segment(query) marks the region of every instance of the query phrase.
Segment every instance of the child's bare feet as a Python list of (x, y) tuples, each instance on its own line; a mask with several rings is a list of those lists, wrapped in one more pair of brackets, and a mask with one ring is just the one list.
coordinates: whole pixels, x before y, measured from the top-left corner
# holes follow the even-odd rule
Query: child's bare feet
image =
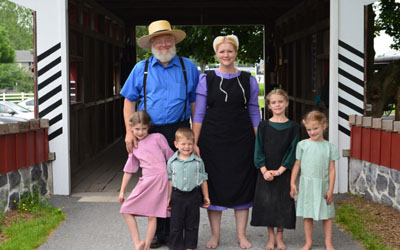
[(283, 231), (279, 231), (276, 235), (276, 239), (277, 247), (278, 250), (286, 250), (287, 248), (283, 241)]
[(216, 249), (218, 247), (219, 241), (219, 237), (215, 236), (212, 235), (210, 239), (206, 244), (206, 248), (211, 249)]
[(135, 245), (135, 250), (144, 250), (145, 245), (145, 241), (141, 240), (138, 245)]
[(250, 249), (252, 246), (250, 242), (249, 242), (245, 236), (239, 236), (238, 239), (238, 243), (240, 246), (240, 248), (245, 249)]
[(335, 250), (332, 244), (330, 243), (331, 244), (326, 244), (326, 250)]
[(300, 250), (310, 250), (312, 247), (312, 245), (305, 244)]
[(269, 241), (268, 241), (265, 247), (266, 250), (274, 250), (275, 248), (274, 247), (274, 243)]

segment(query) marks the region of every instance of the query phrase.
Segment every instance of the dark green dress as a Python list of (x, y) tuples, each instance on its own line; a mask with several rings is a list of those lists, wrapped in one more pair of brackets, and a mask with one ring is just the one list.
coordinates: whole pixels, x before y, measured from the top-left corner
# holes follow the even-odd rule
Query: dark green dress
[(299, 136), (299, 125), (291, 120), (284, 123), (277, 123), (269, 121), (264, 121), (259, 124), (256, 140), (254, 161), (255, 159), (255, 164), (258, 169), (265, 165), (268, 170), (277, 170), (281, 165), (288, 169), (282, 175), (274, 177), (274, 181), (266, 181), (263, 177), (261, 171), (258, 171), (257, 181), (251, 221), (250, 224), (254, 226), (279, 227), (290, 229), (294, 229), (296, 220), (294, 199), (290, 198), (290, 186), (291, 170), (295, 161), (295, 151)]

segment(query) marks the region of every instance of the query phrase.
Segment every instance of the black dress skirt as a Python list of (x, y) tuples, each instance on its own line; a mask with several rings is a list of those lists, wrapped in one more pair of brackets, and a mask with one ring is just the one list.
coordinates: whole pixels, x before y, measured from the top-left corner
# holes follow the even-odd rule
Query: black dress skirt
[(247, 108), (247, 102), (250, 97), (250, 73), (246, 72), (242, 72), (237, 78), (225, 79), (221, 82), (222, 78), (217, 76), (214, 71), (207, 71), (207, 107), (198, 142), (201, 156), (204, 162), (206, 170), (208, 174), (208, 183), (210, 200), (212, 205), (231, 207), (245, 204), (251, 202), (254, 197), (256, 178), (256, 170), (253, 162), (255, 138), (253, 126), (251, 122)]
[[(257, 183), (252, 211), (251, 225), (255, 226), (278, 227), (290, 229), (295, 229), (296, 217), (294, 200), (290, 196), (290, 184), (291, 172), (288, 168), (281, 176), (274, 177), (273, 181), (266, 181), (263, 177), (261, 171), (258, 171)], [(276, 129), (270, 125), (268, 121), (262, 121), (259, 126), (259, 132), (263, 138), (265, 159), (266, 166), (268, 170), (277, 170), (281, 166), (283, 159), (289, 148), (299, 131), (299, 125), (293, 122), (291, 127), (280, 130)]]

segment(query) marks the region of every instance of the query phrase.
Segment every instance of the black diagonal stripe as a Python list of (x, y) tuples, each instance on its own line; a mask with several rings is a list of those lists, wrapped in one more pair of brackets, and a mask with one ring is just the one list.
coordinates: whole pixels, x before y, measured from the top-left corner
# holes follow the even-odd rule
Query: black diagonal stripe
[(350, 130), (347, 129), (339, 124), (338, 127), (339, 131), (341, 131), (342, 132), (348, 136), (350, 136), (351, 135)]
[(45, 87), (49, 84), (57, 79), (62, 75), (61, 71), (60, 71), (56, 73), (52, 76), (42, 82), (38, 84), (38, 90), (40, 90)]
[(340, 117), (346, 120), (347, 122), (349, 120), (349, 116), (343, 112), (339, 111), (339, 117)]
[(347, 78), (353, 82), (357, 83), (359, 86), (364, 87), (364, 82), (358, 78), (354, 76), (340, 68), (339, 69), (339, 74)]
[(49, 99), (54, 96), (58, 93), (61, 92), (62, 88), (60, 84), (59, 86), (58, 86), (47, 93), (39, 98), (38, 101), (39, 105), (43, 104), (45, 102)]
[(41, 54), (37, 57), (37, 62), (41, 62), (40, 61), (56, 51), (61, 48), (61, 43), (59, 43), (57, 44), (51, 48)]
[(339, 60), (343, 62), (360, 71), (360, 72), (364, 72), (364, 67), (360, 65), (346, 57), (340, 54), (339, 55)]
[(50, 141), (57, 137), (57, 136), (61, 135), (63, 131), (62, 132), (62, 127), (58, 129), (50, 134), (49, 133), (48, 140)]
[(349, 94), (361, 101), (363, 102), (364, 100), (364, 96), (357, 92), (355, 90), (348, 87), (340, 82), (339, 81), (338, 86), (339, 88)]
[(364, 59), (364, 53), (362, 53), (362, 52), (358, 50), (346, 43), (340, 40), (339, 41), (339, 47), (340, 45), (343, 49), (344, 48), (349, 51), (363, 59)]
[[(45, 109), (43, 111), (39, 112), (39, 118), (42, 118), (49, 113), (58, 107), (62, 105), (62, 101), (60, 98), (60, 100), (54, 103)], [(40, 109), (40, 106), (39, 107)]]
[(42, 68), (38, 71), (38, 76), (40, 76), (45, 73), (49, 70), (54, 67), (60, 63), (61, 63), (61, 57), (56, 58), (54, 61), (53, 61)]
[(55, 117), (49, 120), (49, 126), (51, 126), (61, 120), (62, 120), (62, 114), (60, 114)]
[(340, 103), (347, 106), (348, 107), (352, 109), (361, 114), (363, 114), (363, 109), (346, 100), (339, 96), (339, 103)]

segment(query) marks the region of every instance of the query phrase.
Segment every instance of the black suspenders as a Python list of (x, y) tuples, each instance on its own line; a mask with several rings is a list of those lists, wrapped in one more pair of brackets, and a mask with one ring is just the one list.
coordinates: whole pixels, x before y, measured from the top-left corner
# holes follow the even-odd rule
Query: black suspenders
[[(186, 112), (187, 108), (187, 92), (188, 90), (187, 75), (184, 63), (182, 57), (179, 57), (180, 62), (181, 64), (184, 77), (186, 90), (185, 95), (185, 104), (182, 121), (186, 120), (185, 119)], [(144, 110), (147, 111), (146, 88), (147, 77), (148, 73), (148, 69), (149, 59), (147, 59), (145, 63), (144, 76), (143, 81), (144, 99)]]

